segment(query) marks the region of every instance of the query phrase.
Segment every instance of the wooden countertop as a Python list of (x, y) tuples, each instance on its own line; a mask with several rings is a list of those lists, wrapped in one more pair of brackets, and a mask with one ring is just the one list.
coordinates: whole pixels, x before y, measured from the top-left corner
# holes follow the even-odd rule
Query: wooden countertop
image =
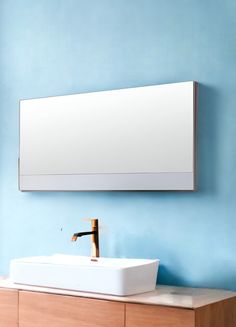
[(195, 288), (179, 287), (162, 285), (158, 285), (155, 291), (129, 296), (123, 296), (125, 297), (110, 295), (73, 291), (60, 289), (32, 286), (27, 285), (15, 284), (8, 279), (4, 279), (0, 281), (0, 288), (22, 290), (55, 294), (81, 297), (123, 302), (130, 303), (135, 303), (167, 306), (194, 309), (213, 303), (224, 300), (229, 298), (236, 297), (236, 292), (215, 289)]

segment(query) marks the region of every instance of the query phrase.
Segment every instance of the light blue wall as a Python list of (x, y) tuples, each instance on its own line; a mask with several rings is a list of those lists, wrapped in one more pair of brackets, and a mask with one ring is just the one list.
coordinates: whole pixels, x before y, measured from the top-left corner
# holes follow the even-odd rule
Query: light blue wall
[[(101, 251), (104, 256), (161, 258), (159, 283), (236, 289), (236, 140), (236, 0), (66, 0), (0, 0), (0, 273), (7, 274), (9, 261), (13, 257), (56, 253), (89, 254), (89, 239), (85, 238), (76, 243), (70, 243), (70, 237), (73, 232), (87, 229), (89, 224), (80, 220), (84, 217), (98, 216), (101, 221)], [(18, 126), (18, 99), (156, 84), (196, 79), (200, 84), (198, 134), (198, 179), (199, 189), (197, 193), (150, 192), (124, 193), (120, 192), (70, 193), (20, 193), (17, 189)]]

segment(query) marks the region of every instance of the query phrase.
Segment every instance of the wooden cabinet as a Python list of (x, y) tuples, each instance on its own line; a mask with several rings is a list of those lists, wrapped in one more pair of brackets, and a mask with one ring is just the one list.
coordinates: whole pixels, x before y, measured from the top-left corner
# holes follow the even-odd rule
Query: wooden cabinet
[(196, 309), (187, 309), (159, 306), (136, 304), (126, 304), (126, 327), (236, 327), (236, 297), (229, 299), (210, 304)]
[(194, 310), (188, 309), (175, 308), (162, 306), (158, 306), (137, 304), (126, 304), (126, 327), (187, 327), (195, 327), (194, 314)]
[(194, 310), (195, 312), (195, 326), (198, 327), (236, 327), (236, 297), (234, 297), (229, 299), (210, 304), (206, 306), (200, 307)]
[[(163, 288), (163, 296), (167, 295), (167, 299), (174, 295), (176, 302), (171, 302), (181, 306), (183, 300), (187, 298), (191, 301), (184, 304), (189, 308), (176, 307), (165, 305), (160, 305), (160, 287), (155, 299), (155, 291), (151, 296), (147, 295), (120, 298), (98, 295), (96, 299), (83, 297), (82, 293), (78, 294), (71, 294), (68, 290), (61, 294), (47, 293), (47, 288), (40, 292), (33, 288), (28, 287), (28, 289), (20, 290), (16, 290), (4, 288), (0, 288), (0, 327), (236, 327), (236, 293), (226, 291), (191, 289), (181, 290), (173, 292), (169, 287)], [(97, 299), (101, 296), (104, 299)]]
[(0, 292), (0, 326), (3, 327), (17, 327), (18, 325), (18, 292), (17, 290), (5, 289), (1, 289)]
[(92, 299), (82, 298), (70, 296), (56, 295), (33, 292), (19, 291), (19, 327), (89, 327), (124, 327), (125, 304), (117, 302)]

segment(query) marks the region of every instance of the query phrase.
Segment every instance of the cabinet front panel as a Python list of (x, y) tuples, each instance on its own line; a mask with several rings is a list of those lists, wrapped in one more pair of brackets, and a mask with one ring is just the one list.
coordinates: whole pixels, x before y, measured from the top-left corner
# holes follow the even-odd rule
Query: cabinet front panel
[(233, 298), (215, 303), (196, 309), (196, 327), (235, 327), (236, 325), (236, 297), (233, 297)]
[(194, 311), (192, 310), (167, 307), (146, 305), (127, 304), (126, 309), (126, 327), (194, 327)]
[(124, 304), (108, 301), (98, 300), (68, 296), (57, 295), (20, 291), (19, 298), (19, 327), (89, 327), (124, 327)]
[(0, 290), (0, 326), (3, 327), (17, 327), (18, 325), (18, 291), (4, 289), (6, 290)]

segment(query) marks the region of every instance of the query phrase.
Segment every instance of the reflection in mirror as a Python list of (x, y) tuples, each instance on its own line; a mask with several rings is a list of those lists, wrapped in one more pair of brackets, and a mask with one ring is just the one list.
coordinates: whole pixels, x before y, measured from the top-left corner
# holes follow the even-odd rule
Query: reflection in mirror
[(149, 86), (125, 89), (25, 100), (20, 101), (20, 153), (19, 182), (20, 190), (25, 191), (43, 190), (47, 191), (72, 190), (194, 190), (195, 116), (195, 82), (184, 82), (171, 84)]

